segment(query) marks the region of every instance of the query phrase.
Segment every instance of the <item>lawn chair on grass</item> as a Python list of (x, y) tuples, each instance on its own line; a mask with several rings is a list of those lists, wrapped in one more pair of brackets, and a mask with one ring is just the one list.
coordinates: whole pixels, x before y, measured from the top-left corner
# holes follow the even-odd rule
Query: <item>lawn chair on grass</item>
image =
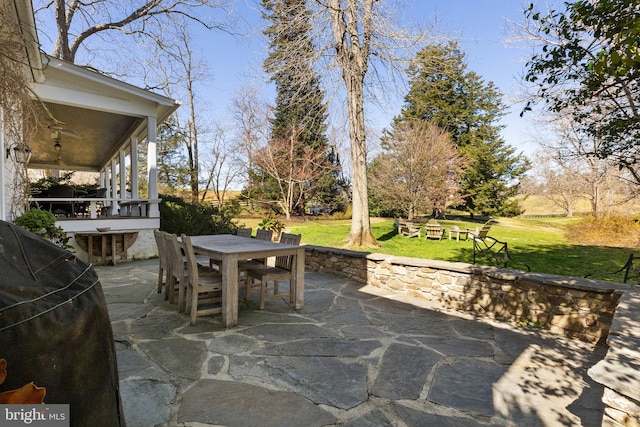
[(409, 238), (416, 237), (420, 237), (420, 227), (415, 227), (414, 223), (410, 222), (402, 222), (401, 220), (400, 225), (400, 234), (401, 234), (405, 237)]
[(484, 223), (481, 227), (474, 230), (467, 228), (468, 235), (473, 238), (475, 239), (476, 238), (483, 239), (487, 237), (487, 235), (491, 228), (491, 225), (495, 222), (493, 219), (489, 219), (488, 221)]
[(439, 223), (434, 220), (430, 220), (424, 227), (425, 231), (425, 239), (427, 240), (429, 239), (442, 240), (445, 232), (445, 229), (441, 227)]

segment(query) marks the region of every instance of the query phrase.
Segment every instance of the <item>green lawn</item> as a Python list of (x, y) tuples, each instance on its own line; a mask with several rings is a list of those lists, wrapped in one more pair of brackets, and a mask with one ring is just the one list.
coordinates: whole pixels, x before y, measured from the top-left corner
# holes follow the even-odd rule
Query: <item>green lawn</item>
[[(615, 275), (608, 274), (619, 269), (624, 265), (633, 249), (578, 245), (572, 244), (564, 238), (564, 225), (580, 219), (566, 218), (524, 219), (501, 218), (492, 226), (489, 236), (508, 243), (509, 252), (514, 261), (508, 267), (525, 270), (525, 263), (535, 272), (578, 277), (590, 276), (599, 279), (623, 281), (623, 272)], [(373, 232), (379, 243), (380, 248), (351, 248), (351, 249), (411, 257), (473, 263), (473, 246), (470, 240), (448, 240), (447, 232), (443, 241), (408, 238), (396, 234), (394, 220), (374, 219), (372, 223)], [(302, 233), (302, 243), (330, 247), (344, 247), (350, 228), (350, 220), (308, 220), (304, 222), (288, 222), (286, 232)], [(462, 229), (479, 227), (483, 223), (460, 219), (438, 221), (447, 230), (452, 226), (456, 225)], [(238, 222), (255, 229), (260, 219), (243, 219)]]

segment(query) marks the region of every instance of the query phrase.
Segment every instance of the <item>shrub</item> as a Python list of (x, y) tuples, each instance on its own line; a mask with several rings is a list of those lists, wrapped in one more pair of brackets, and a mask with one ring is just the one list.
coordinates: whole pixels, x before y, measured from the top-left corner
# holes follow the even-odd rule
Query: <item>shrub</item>
[(271, 216), (262, 219), (262, 221), (258, 224), (258, 228), (269, 230), (273, 230), (274, 234), (279, 235), (282, 230), (286, 227), (285, 223)]
[(14, 223), (19, 226), (27, 230), (50, 240), (54, 243), (63, 248), (68, 249), (72, 247), (68, 244), (69, 238), (62, 228), (55, 224), (56, 219), (54, 214), (52, 212), (38, 209), (31, 209), (15, 219)]
[(344, 211), (342, 212), (336, 212), (332, 214), (333, 219), (340, 220), (344, 220), (351, 219), (352, 217), (352, 205), (347, 205)]
[(187, 202), (182, 199), (177, 197), (161, 195), (162, 200), (159, 206), (161, 216), (160, 229), (167, 232), (179, 235), (183, 233), (189, 235), (216, 234), (235, 233), (237, 229), (237, 225), (232, 222), (236, 211), (234, 207), (219, 209), (206, 203), (195, 205)]
[(634, 217), (617, 214), (611, 214), (602, 217), (589, 215), (577, 224), (567, 225), (567, 238), (574, 243), (585, 245), (611, 246), (633, 248), (640, 247), (640, 225)]

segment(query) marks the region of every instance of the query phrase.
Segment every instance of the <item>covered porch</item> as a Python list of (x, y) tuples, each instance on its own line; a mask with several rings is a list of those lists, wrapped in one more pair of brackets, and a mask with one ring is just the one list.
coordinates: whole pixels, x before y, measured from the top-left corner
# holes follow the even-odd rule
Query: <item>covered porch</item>
[[(112, 264), (118, 259), (147, 258), (156, 254), (152, 231), (160, 226), (159, 202), (157, 186), (156, 142), (158, 126), (172, 114), (179, 104), (173, 100), (48, 56), (41, 55), (44, 66), (44, 83), (35, 85), (34, 90), (46, 113), (42, 126), (30, 144), (33, 153), (28, 164), (28, 168), (90, 172), (97, 174), (98, 191), (94, 194), (70, 194), (68, 198), (40, 197), (36, 194), (31, 195), (30, 202), (41, 206), (54, 200), (79, 208), (71, 210), (72, 215), (57, 215), (59, 225), (75, 238), (69, 240), (79, 257), (106, 263), (103, 239), (109, 239), (108, 251)], [(97, 253), (89, 254), (85, 238), (91, 240), (96, 237)], [(103, 235), (106, 229), (110, 235)]]
[[(135, 234), (135, 239), (129, 239), (128, 259), (149, 258), (157, 254), (152, 231), (160, 227), (160, 217), (157, 181), (157, 128), (180, 106), (177, 101), (90, 70), (49, 56), (39, 51), (35, 30), (28, 44), (30, 70), (33, 77), (32, 92), (36, 109), (41, 110), (36, 132), (20, 141), (4, 140), (5, 155), (1, 175), (3, 180), (0, 209), (2, 219), (12, 221), (26, 210), (36, 208), (53, 211), (56, 216), (56, 223), (70, 236), (69, 243), (79, 258), (88, 260), (87, 248), (83, 248), (76, 236), (108, 230), (112, 233), (118, 232)], [(92, 195), (75, 191), (58, 193), (32, 192), (27, 182), (34, 173), (54, 177), (70, 171), (90, 174), (98, 190)], [(112, 260), (124, 258), (122, 253), (112, 254)]]

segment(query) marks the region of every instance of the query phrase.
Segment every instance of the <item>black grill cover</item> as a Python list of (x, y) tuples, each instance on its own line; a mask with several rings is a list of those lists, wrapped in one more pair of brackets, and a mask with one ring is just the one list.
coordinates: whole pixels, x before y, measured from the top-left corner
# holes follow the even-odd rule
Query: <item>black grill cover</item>
[(38, 236), (8, 222), (0, 221), (0, 359), (7, 359), (7, 377), (0, 391), (12, 390), (30, 382), (46, 389), (45, 404), (70, 404), (71, 425), (80, 427), (93, 426), (125, 426), (119, 391), (119, 381), (113, 335), (103, 292), (97, 275), (92, 266), (76, 258), (73, 254)]

